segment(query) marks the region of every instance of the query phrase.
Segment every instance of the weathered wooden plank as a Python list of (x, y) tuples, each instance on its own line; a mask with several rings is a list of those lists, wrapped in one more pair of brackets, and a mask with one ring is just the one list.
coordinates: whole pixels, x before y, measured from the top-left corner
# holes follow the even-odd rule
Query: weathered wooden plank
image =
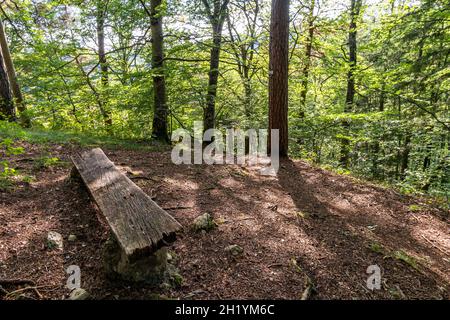
[(122, 249), (128, 257), (132, 260), (155, 251), (169, 241), (175, 239), (175, 233), (182, 227), (176, 220), (160, 207), (134, 183), (117, 169), (100, 148), (97, 148), (72, 157), (72, 161), (95, 202), (105, 217)]

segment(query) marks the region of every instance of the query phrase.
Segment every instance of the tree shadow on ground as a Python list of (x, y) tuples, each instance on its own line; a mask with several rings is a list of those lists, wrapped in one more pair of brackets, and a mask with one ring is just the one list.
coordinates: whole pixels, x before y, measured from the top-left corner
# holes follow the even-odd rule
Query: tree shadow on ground
[[(400, 211), (393, 215), (391, 209), (404, 211), (403, 205), (397, 195), (385, 190), (381, 192), (375, 188), (356, 184), (348, 178), (339, 176), (308, 166), (303, 163), (284, 160), (278, 175), (280, 186), (290, 195), (296, 207), (307, 218), (302, 218), (302, 229), (310, 238), (315, 239), (317, 249), (306, 253), (299, 246), (298, 257), (300, 263), (313, 278), (320, 298), (359, 298), (363, 297), (374, 298), (417, 298), (422, 297), (439, 298), (446, 295), (438, 286), (448, 286), (448, 279), (444, 278), (447, 269), (441, 252), (412, 236), (414, 225)], [(383, 270), (384, 290), (369, 292), (365, 286), (365, 281), (369, 275), (365, 274), (368, 265), (378, 264)], [(409, 264), (389, 256), (395, 252), (411, 252), (420, 257), (429, 257), (433, 262), (433, 268), (429, 268), (427, 263), (417, 263), (417, 269), (412, 266), (416, 260), (410, 260)], [(445, 231), (446, 223), (442, 221), (440, 227)], [(361, 197), (363, 201), (351, 201)], [(441, 273), (435, 272), (440, 268)]]

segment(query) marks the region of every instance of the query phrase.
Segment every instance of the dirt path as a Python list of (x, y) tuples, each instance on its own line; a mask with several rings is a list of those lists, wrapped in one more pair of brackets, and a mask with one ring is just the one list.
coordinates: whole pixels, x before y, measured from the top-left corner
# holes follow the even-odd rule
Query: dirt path
[[(449, 213), (434, 209), (411, 198), (312, 167), (300, 161), (284, 161), (277, 177), (261, 177), (256, 171), (236, 166), (176, 166), (171, 163), (169, 153), (114, 150), (104, 150), (110, 159), (134, 174), (133, 179), (145, 192), (154, 196), (157, 203), (176, 217), (186, 228), (171, 248), (175, 255), (183, 282), (180, 288), (157, 288), (110, 281), (103, 276), (100, 250), (109, 233), (81, 186), (68, 182), (70, 166), (35, 169), (31, 160), (43, 152), (41, 147), (25, 145), (28, 154), (12, 157), (12, 164), (23, 172), (37, 176), (35, 182), (20, 185), (14, 192), (0, 193), (0, 278), (28, 278), (36, 283), (43, 298), (62, 298), (67, 295), (65, 267), (74, 264), (81, 267), (82, 285), (97, 299), (150, 299), (156, 294), (174, 298), (211, 299), (269, 298), (298, 299), (304, 290), (306, 275), (312, 279), (316, 289), (311, 299), (450, 299), (450, 254)], [(189, 227), (195, 217), (208, 211), (220, 225), (208, 233), (195, 233)], [(381, 267), (383, 277), (382, 290), (369, 291), (366, 287), (367, 267), (376, 264)], [(44, 244), (48, 231), (56, 231), (64, 235), (64, 251), (48, 250)], [(77, 147), (50, 146), (48, 152), (67, 161)], [(244, 248), (243, 256), (233, 259), (223, 248), (234, 243)], [(67, 241), (70, 233), (78, 237), (74, 242)], [(36, 293), (31, 291), (27, 295), (36, 298)]]

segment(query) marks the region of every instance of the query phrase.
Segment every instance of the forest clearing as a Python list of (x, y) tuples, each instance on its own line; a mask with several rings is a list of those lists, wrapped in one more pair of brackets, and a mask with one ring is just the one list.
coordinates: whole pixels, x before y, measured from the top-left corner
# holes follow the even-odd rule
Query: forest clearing
[[(43, 298), (61, 299), (68, 296), (66, 266), (79, 265), (82, 271), (83, 287), (98, 299), (143, 299), (162, 298), (201, 299), (299, 299), (306, 288), (305, 277), (311, 277), (316, 289), (312, 299), (449, 299), (449, 272), (448, 211), (437, 208), (424, 199), (405, 196), (394, 191), (335, 174), (299, 161), (283, 160), (278, 177), (266, 177), (240, 166), (176, 166), (170, 162), (170, 153), (114, 149), (106, 151), (107, 155), (162, 207), (175, 217), (185, 228), (170, 249), (178, 269), (181, 283), (160, 287), (112, 282), (105, 277), (102, 266), (102, 244), (108, 236), (108, 228), (82, 187), (69, 181), (70, 172), (69, 157), (80, 147), (50, 144), (44, 148), (30, 144), (24, 144), (27, 153), (10, 159), (24, 173), (36, 175), (36, 182), (20, 184), (14, 193), (1, 195), (2, 224), (1, 231), (2, 264), (0, 278), (11, 276), (33, 280), (37, 286), (45, 284), (41, 292)], [(382, 290), (372, 292), (365, 287), (366, 269), (370, 264), (380, 264), (383, 274)], [(210, 213), (218, 226), (207, 233), (196, 232), (190, 228), (194, 219), (205, 212)], [(50, 229), (58, 231), (64, 237), (64, 252), (49, 250), (44, 242)], [(35, 169), (43, 154), (49, 153), (64, 162), (42, 169)], [(245, 252), (236, 259), (224, 250), (231, 245), (240, 245)], [(74, 242), (66, 241), (72, 234), (77, 236)]]
[(450, 3), (446, 0), (99, 0), (1, 0), (0, 6), (0, 300), (444, 300), (450, 300), (450, 80)]

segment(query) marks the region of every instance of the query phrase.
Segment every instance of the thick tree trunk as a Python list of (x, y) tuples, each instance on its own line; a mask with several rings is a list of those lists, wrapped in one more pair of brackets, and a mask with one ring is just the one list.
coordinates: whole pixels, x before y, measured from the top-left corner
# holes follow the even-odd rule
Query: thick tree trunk
[(308, 17), (308, 35), (306, 40), (305, 53), (305, 63), (302, 72), (302, 90), (300, 94), (300, 116), (302, 119), (305, 115), (306, 104), (306, 100), (308, 89), (308, 81), (311, 62), (312, 48), (314, 36), (314, 18), (315, 0), (311, 0), (310, 7), (310, 11)]
[(26, 108), (24, 101), (19, 84), (17, 80), (17, 76), (11, 56), (9, 49), (3, 24), (3, 23), (0, 19), (0, 44), (4, 62), (8, 76), (11, 89), (12, 93), (14, 97), (17, 108), (20, 113), (20, 117), (23, 127), (31, 127), (30, 119), (25, 112)]
[(152, 132), (152, 137), (163, 142), (167, 143), (170, 141), (168, 135), (167, 123), (168, 111), (166, 100), (166, 91), (164, 69), (163, 37), (162, 18), (160, 7), (162, 0), (151, 0), (151, 23), (152, 45), (152, 66), (153, 78), (154, 100), (154, 114)]
[(97, 5), (97, 29), (98, 51), (98, 57), (101, 75), (101, 81), (103, 88), (102, 92), (100, 96), (102, 108), (103, 109), (102, 114), (106, 128), (110, 132), (112, 123), (111, 113), (108, 109), (107, 86), (108, 88), (108, 67), (105, 50), (105, 34), (104, 29), (106, 10), (106, 5), (103, 0), (98, 0)]
[[(269, 134), (271, 129), (279, 129), (279, 138), (280, 156), (284, 157), (288, 155), (288, 69), (289, 47), (289, 0), (272, 0), (271, 22), (270, 29), (270, 46), (269, 69)], [(270, 149), (270, 139), (269, 140), (269, 151)]]
[(15, 109), (11, 93), (9, 81), (3, 61), (3, 57), (0, 53), (0, 120), (4, 120), (15, 121), (16, 119)]
[(213, 42), (211, 50), (208, 87), (206, 101), (206, 106), (204, 109), (204, 115), (203, 119), (205, 131), (209, 129), (215, 128), (215, 109), (219, 72), (219, 67), (220, 55), (222, 40), (222, 34), (223, 26), (227, 11), (229, 0), (213, 0), (213, 8), (211, 8), (208, 0), (202, 0), (204, 6), (208, 14), (213, 33)]
[[(344, 113), (351, 113), (353, 109), (355, 93), (355, 72), (357, 64), (357, 19), (360, 13), (362, 2), (362, 0), (351, 0), (350, 22), (348, 43), (349, 49), (349, 69), (347, 77), (347, 91), (344, 109)], [(348, 168), (349, 162), (350, 143), (349, 138), (345, 137), (341, 139), (341, 154), (340, 163), (344, 168)], [(343, 124), (344, 134), (348, 136), (350, 123), (344, 120)]]
[(219, 71), (220, 48), (221, 44), (221, 31), (218, 31), (219, 27), (214, 25), (215, 32), (214, 30), (213, 48), (211, 49), (210, 62), (210, 68), (209, 75), (208, 88), (206, 100), (206, 107), (204, 111), (204, 130), (210, 129), (215, 127), (215, 103), (217, 94), (217, 90)]

